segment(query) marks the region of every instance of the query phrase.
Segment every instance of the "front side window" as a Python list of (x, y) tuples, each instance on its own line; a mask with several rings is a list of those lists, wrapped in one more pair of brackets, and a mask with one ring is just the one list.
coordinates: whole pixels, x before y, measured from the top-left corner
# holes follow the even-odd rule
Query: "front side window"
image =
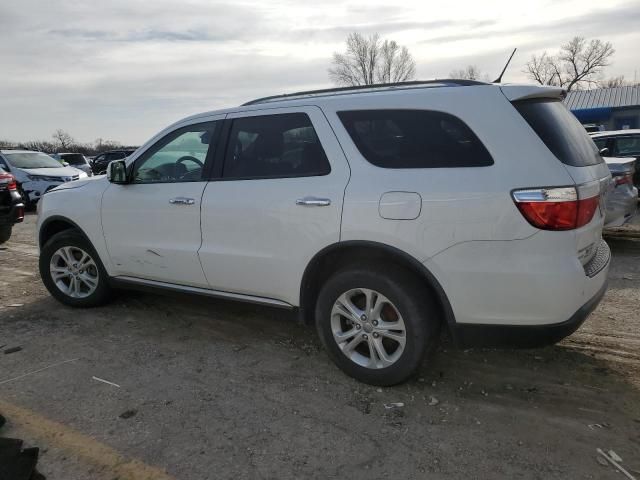
[(640, 155), (640, 136), (631, 136), (627, 137), (621, 137), (615, 139), (615, 154), (619, 156), (623, 156), (628, 155), (633, 156)]
[(339, 117), (357, 148), (364, 158), (375, 166), (394, 169), (469, 167), (489, 166), (493, 164), (493, 159), (482, 143), (466, 124), (456, 117), (442, 112), (423, 110), (367, 110), (338, 112)]
[(258, 116), (234, 119), (228, 142), (222, 178), (235, 179), (278, 178), (327, 175), (330, 171), (330, 166), (319, 139), (308, 116), (303, 113), (290, 113)]
[(209, 149), (212, 145), (217, 122), (210, 122), (183, 128), (169, 134), (152, 147), (135, 162), (133, 177), (133, 183), (168, 183), (201, 181), (204, 167)]

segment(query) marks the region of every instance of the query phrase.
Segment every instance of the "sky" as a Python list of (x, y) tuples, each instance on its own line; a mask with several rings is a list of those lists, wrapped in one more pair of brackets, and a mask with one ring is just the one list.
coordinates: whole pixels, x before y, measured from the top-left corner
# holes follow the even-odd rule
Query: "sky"
[(527, 82), (523, 67), (533, 53), (556, 52), (559, 46), (575, 35), (611, 41), (616, 51), (606, 77), (624, 75), (627, 80), (640, 79), (640, 0), (531, 0), (518, 2), (500, 0), (414, 1), (390, 2), (386, 0), (304, 2), (300, 0), (243, 0), (227, 3), (210, 0), (25, 0), (0, 3), (0, 139), (16, 141), (50, 138), (55, 129), (62, 128), (79, 141), (88, 142), (101, 138), (137, 146), (174, 121), (194, 113), (231, 107), (257, 97), (331, 86), (327, 73), (333, 52), (343, 50), (345, 37), (354, 30), (366, 34), (377, 32), (408, 47), (417, 64), (417, 79), (446, 78), (451, 71), (474, 63), (491, 78), (498, 75), (513, 48), (519, 48), (503, 81)]

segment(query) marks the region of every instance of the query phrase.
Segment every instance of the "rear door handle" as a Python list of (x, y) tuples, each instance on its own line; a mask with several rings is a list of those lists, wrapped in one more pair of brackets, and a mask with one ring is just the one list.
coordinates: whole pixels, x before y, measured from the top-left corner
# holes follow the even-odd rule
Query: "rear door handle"
[(305, 206), (328, 206), (331, 204), (331, 200), (327, 198), (321, 198), (308, 196), (296, 200), (296, 205)]
[(193, 198), (181, 197), (176, 197), (169, 200), (169, 203), (173, 205), (193, 205), (195, 204), (195, 200)]

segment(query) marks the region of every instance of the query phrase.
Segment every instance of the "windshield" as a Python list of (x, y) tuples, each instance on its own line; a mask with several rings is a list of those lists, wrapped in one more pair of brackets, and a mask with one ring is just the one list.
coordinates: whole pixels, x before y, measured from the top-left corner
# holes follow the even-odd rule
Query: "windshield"
[(595, 165), (603, 162), (598, 149), (576, 117), (560, 101), (550, 100), (526, 100), (514, 102), (516, 108), (554, 155), (565, 164), (578, 167)]
[(61, 160), (65, 161), (71, 165), (82, 165), (86, 164), (86, 161), (84, 155), (80, 154), (63, 154), (59, 156), (61, 156)]
[(24, 152), (20, 153), (8, 153), (3, 155), (12, 166), (16, 168), (26, 169), (39, 168), (59, 168), (63, 166), (58, 161), (43, 153), (35, 152)]

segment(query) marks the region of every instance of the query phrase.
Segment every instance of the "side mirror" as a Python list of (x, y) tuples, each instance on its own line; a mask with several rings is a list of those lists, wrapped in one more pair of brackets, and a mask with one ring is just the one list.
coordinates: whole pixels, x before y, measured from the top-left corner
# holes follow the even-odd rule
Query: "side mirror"
[(606, 147), (601, 149), (600, 148), (599, 154), (600, 152), (600, 155), (604, 157), (604, 156), (608, 156), (610, 152), (608, 148)]
[(116, 160), (109, 163), (107, 167), (107, 178), (109, 182), (116, 184), (128, 184), (127, 172), (127, 168), (125, 160)]
[(70, 164), (68, 162), (64, 161), (62, 161), (62, 165), (65, 167), (68, 167)]

